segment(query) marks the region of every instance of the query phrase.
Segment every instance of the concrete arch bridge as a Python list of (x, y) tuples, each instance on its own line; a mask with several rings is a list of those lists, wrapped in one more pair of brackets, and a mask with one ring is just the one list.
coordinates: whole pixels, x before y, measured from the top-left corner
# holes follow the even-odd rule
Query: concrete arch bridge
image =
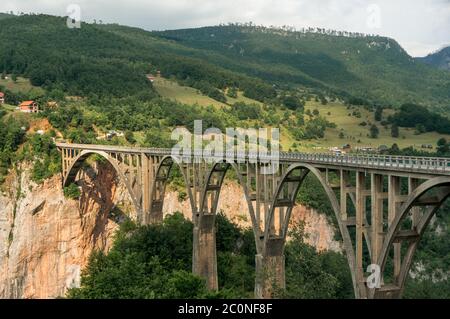
[[(307, 175), (315, 175), (329, 199), (337, 220), (352, 278), (355, 298), (400, 298), (418, 244), (432, 217), (450, 194), (450, 160), (443, 158), (368, 155), (356, 156), (336, 156), (325, 154), (279, 153), (279, 169), (268, 173), (268, 160), (255, 154), (227, 154), (205, 157), (200, 154), (191, 154), (188, 159), (174, 156), (169, 149), (136, 148), (96, 145), (66, 144), (60, 142), (57, 146), (62, 153), (64, 186), (74, 182), (78, 172), (85, 160), (92, 154), (102, 156), (112, 165), (130, 193), (140, 223), (144, 224), (161, 222), (163, 218), (163, 204), (165, 191), (170, 172), (174, 166), (178, 166), (183, 176), (191, 206), (194, 226), (193, 272), (205, 278), (210, 289), (218, 289), (215, 220), (218, 202), (225, 175), (228, 170), (234, 170), (245, 194), (252, 223), (256, 246), (256, 263), (255, 296), (259, 298), (270, 298), (274, 284), (281, 288), (285, 287), (284, 261), (284, 250), (291, 213), (299, 190)], [(379, 285), (366, 270), (370, 264), (377, 265), (380, 275)], [(389, 283), (385, 278), (388, 261), (393, 267)]]

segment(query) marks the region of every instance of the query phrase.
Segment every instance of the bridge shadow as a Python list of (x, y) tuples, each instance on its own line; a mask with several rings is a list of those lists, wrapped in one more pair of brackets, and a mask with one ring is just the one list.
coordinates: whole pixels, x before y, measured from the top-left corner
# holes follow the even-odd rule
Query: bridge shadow
[[(80, 216), (83, 229), (88, 229), (92, 232), (89, 235), (94, 246), (99, 245), (104, 246), (107, 239), (104, 235), (111, 226), (111, 223), (120, 224), (131, 218), (119, 202), (122, 201), (131, 201), (125, 187), (121, 182), (113, 166), (107, 161), (98, 160), (95, 156), (91, 156), (88, 161), (84, 162), (82, 167), (77, 175), (76, 184), (81, 187), (81, 195), (79, 203)], [(134, 209), (133, 205), (129, 205), (130, 209)], [(126, 198), (120, 198), (125, 194)]]

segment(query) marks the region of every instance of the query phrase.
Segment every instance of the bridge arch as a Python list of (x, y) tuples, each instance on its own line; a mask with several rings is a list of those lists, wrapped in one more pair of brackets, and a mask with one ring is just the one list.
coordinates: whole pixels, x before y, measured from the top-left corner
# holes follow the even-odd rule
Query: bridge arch
[(126, 187), (138, 215), (142, 209), (141, 205), (131, 185), (131, 181), (126, 177), (119, 165), (118, 162), (107, 153), (103, 151), (91, 150), (82, 150), (73, 160), (67, 170), (67, 173), (64, 178), (63, 183), (63, 187), (66, 187), (75, 182), (75, 179), (83, 164), (87, 158), (93, 155), (98, 155), (105, 159), (112, 165), (119, 177)]
[(220, 195), (227, 172), (231, 169), (235, 172), (245, 197), (249, 212), (255, 239), (256, 249), (259, 253), (262, 245), (258, 245), (258, 239), (260, 235), (257, 223), (254, 208), (250, 196), (250, 191), (245, 180), (244, 175), (238, 164), (232, 161), (220, 160), (212, 163), (205, 177), (203, 189), (201, 189), (198, 216), (194, 216), (194, 240), (193, 263), (193, 272), (207, 279), (207, 283), (209, 288), (214, 290), (218, 289), (216, 240), (216, 230), (215, 223)]
[[(263, 234), (261, 231), (255, 213), (250, 194), (250, 190), (245, 182), (244, 177), (236, 163), (229, 163), (225, 161), (219, 161), (214, 163), (207, 176), (205, 184), (205, 188), (202, 194), (201, 207), (199, 216), (200, 226), (202, 217), (217, 215), (218, 203), (226, 172), (231, 168), (236, 172), (240, 184), (243, 189), (252, 223), (257, 254), (256, 258), (257, 268), (255, 287), (255, 295), (258, 297), (264, 297), (270, 294), (270, 292), (265, 291), (267, 284), (263, 279), (257, 279), (265, 270), (265, 263), (269, 263), (268, 268), (276, 268), (282, 264), (284, 265), (284, 247), (291, 214), (292, 210), (295, 205), (295, 201), (303, 182), (308, 174), (312, 174), (318, 179), (329, 199), (338, 222), (339, 230), (343, 239), (346, 254), (350, 268), (352, 271), (355, 263), (355, 257), (350, 236), (347, 228), (341, 220), (340, 207), (338, 200), (335, 193), (327, 182), (320, 170), (308, 164), (294, 164), (288, 167), (282, 176), (279, 182), (272, 200), (269, 211), (268, 220), (263, 222), (266, 224)], [(273, 237), (270, 232), (270, 226), (274, 218), (276, 208), (280, 206), (282, 201), (286, 199), (281, 197), (284, 189), (287, 184), (294, 184), (294, 187), (290, 187), (289, 201), (289, 205), (285, 206), (287, 209), (281, 233), (281, 236)], [(351, 271), (352, 279), (355, 294), (358, 296), (359, 291), (355, 273)], [(278, 269), (282, 275), (278, 280), (284, 288), (284, 270)], [(208, 192), (213, 193), (212, 200), (208, 201)], [(212, 223), (210, 222), (208, 227), (213, 228)]]
[[(381, 268), (381, 275), (383, 276), (389, 254), (395, 243), (401, 243), (406, 242), (408, 246), (403, 259), (400, 259), (401, 263), (397, 274), (394, 274), (394, 283), (378, 289), (372, 289), (368, 291), (371, 298), (400, 298), (403, 292), (408, 273), (410, 269), (414, 255), (417, 249), (418, 244), (432, 218), (450, 195), (450, 177), (436, 177), (425, 182), (419, 186), (409, 195), (407, 199), (400, 208), (388, 231), (378, 260), (378, 264)], [(425, 208), (421, 216), (412, 217), (413, 221), (410, 229), (407, 230), (401, 229), (402, 224), (411, 214), (412, 210), (421, 206)], [(432, 191), (436, 191), (436, 195), (429, 196)]]
[(181, 160), (180, 158), (171, 155), (167, 155), (161, 159), (156, 169), (155, 175), (152, 182), (151, 193), (151, 199), (152, 206), (150, 209), (150, 222), (161, 222), (163, 219), (163, 209), (165, 192), (170, 175), (175, 164), (178, 167), (182, 175), (185, 186), (190, 203), (192, 216), (194, 215), (195, 209), (195, 197), (190, 186), (190, 182)]
[[(254, 232), (255, 240), (258, 238), (259, 234), (256, 230), (258, 226), (254, 209), (250, 195), (250, 191), (248, 188), (241, 171), (236, 163), (223, 160), (219, 160), (213, 164), (206, 177), (204, 189), (202, 190), (199, 214), (199, 221), (207, 214), (216, 215), (217, 213), (219, 199), (222, 188), (227, 172), (231, 169), (235, 172), (245, 197)], [(212, 200), (208, 201), (208, 196), (212, 194)], [(258, 252), (259, 247), (257, 247)]]
[[(360, 298), (361, 290), (358, 284), (357, 276), (353, 269), (356, 261), (353, 246), (349, 232), (341, 217), (341, 210), (339, 202), (332, 188), (325, 177), (319, 169), (307, 163), (297, 163), (289, 166), (282, 176), (274, 195), (269, 211), (268, 224), (265, 228), (263, 256), (282, 258), (284, 264), (284, 258), (280, 257), (284, 254), (284, 250), (292, 211), (296, 203), (297, 196), (306, 177), (311, 174), (319, 181), (329, 200), (337, 220), (340, 234), (342, 238), (347, 259), (350, 269), (355, 296)], [(277, 235), (273, 236), (271, 233), (276, 213), (276, 209), (285, 208), (284, 218)], [(284, 288), (284, 278), (280, 278), (281, 283)]]

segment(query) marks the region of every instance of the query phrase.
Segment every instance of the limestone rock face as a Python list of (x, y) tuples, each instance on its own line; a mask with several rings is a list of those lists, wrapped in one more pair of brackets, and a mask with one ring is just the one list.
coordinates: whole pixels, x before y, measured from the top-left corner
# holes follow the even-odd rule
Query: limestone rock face
[(121, 194), (127, 194), (118, 188), (115, 175), (111, 169), (88, 169), (83, 171), (82, 194), (81, 200), (67, 200), (63, 194), (60, 176), (55, 176), (38, 186), (30, 180), (30, 169), (22, 167), (23, 174), (12, 176), (10, 186), (10, 193), (0, 195), (0, 298), (50, 298), (63, 296), (68, 288), (79, 285), (81, 269), (86, 265), (90, 254), (95, 249), (106, 250), (110, 247), (113, 234), (118, 224), (108, 216), (115, 203), (121, 201)]
[[(291, 224), (300, 222), (304, 223), (304, 229), (306, 237), (305, 242), (315, 247), (320, 251), (326, 250), (341, 251), (341, 244), (334, 239), (335, 234), (335, 230), (324, 214), (319, 214), (316, 210), (299, 205), (296, 205), (292, 211)], [(240, 186), (235, 183), (229, 182), (224, 184), (223, 188), (220, 195), (218, 206), (218, 210), (223, 212), (230, 220), (244, 228), (249, 228), (252, 226), (248, 208), (244, 193)], [(192, 214), (188, 198), (180, 203), (177, 193), (173, 192), (168, 192), (165, 197), (164, 208), (164, 215), (170, 214), (174, 212), (182, 212), (187, 219), (192, 219)]]
[[(30, 180), (30, 167), (24, 164), (20, 169), (21, 173), (12, 174), (7, 182), (7, 191), (0, 194), (0, 298), (53, 298), (65, 295), (67, 288), (79, 286), (81, 272), (87, 264), (90, 255), (93, 250), (107, 251), (111, 246), (114, 234), (123, 218), (136, 219), (135, 212), (126, 189), (119, 181), (113, 169), (107, 164), (101, 164), (94, 168), (84, 168), (80, 173), (78, 183), (82, 189), (82, 196), (78, 201), (64, 198), (60, 176), (55, 176), (38, 185)], [(327, 249), (340, 250), (340, 244), (333, 240), (335, 230), (328, 222), (325, 216), (304, 207), (298, 206), (294, 208), (292, 221), (305, 221), (305, 230), (308, 237), (306, 241), (320, 250)], [(227, 182), (222, 192), (219, 207), (231, 220), (243, 227), (250, 227), (251, 223), (246, 202), (242, 190), (236, 183)], [(178, 211), (182, 212), (190, 220), (192, 216), (188, 200), (179, 202), (177, 192), (167, 191), (163, 210), (166, 215)]]

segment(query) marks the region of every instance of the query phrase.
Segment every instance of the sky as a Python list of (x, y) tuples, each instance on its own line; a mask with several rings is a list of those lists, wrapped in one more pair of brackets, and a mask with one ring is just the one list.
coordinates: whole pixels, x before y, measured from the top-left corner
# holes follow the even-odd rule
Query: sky
[(316, 27), (372, 34), (377, 34), (394, 38), (413, 56), (423, 56), (450, 45), (450, 0), (251, 0), (1, 0), (0, 12), (24, 12), (43, 13), (64, 16), (68, 15), (68, 6), (75, 3), (80, 9), (81, 20), (88, 22), (101, 20), (105, 23), (116, 23), (138, 27), (148, 30), (159, 30), (198, 27), (231, 22), (252, 22), (260, 25), (273, 26)]

